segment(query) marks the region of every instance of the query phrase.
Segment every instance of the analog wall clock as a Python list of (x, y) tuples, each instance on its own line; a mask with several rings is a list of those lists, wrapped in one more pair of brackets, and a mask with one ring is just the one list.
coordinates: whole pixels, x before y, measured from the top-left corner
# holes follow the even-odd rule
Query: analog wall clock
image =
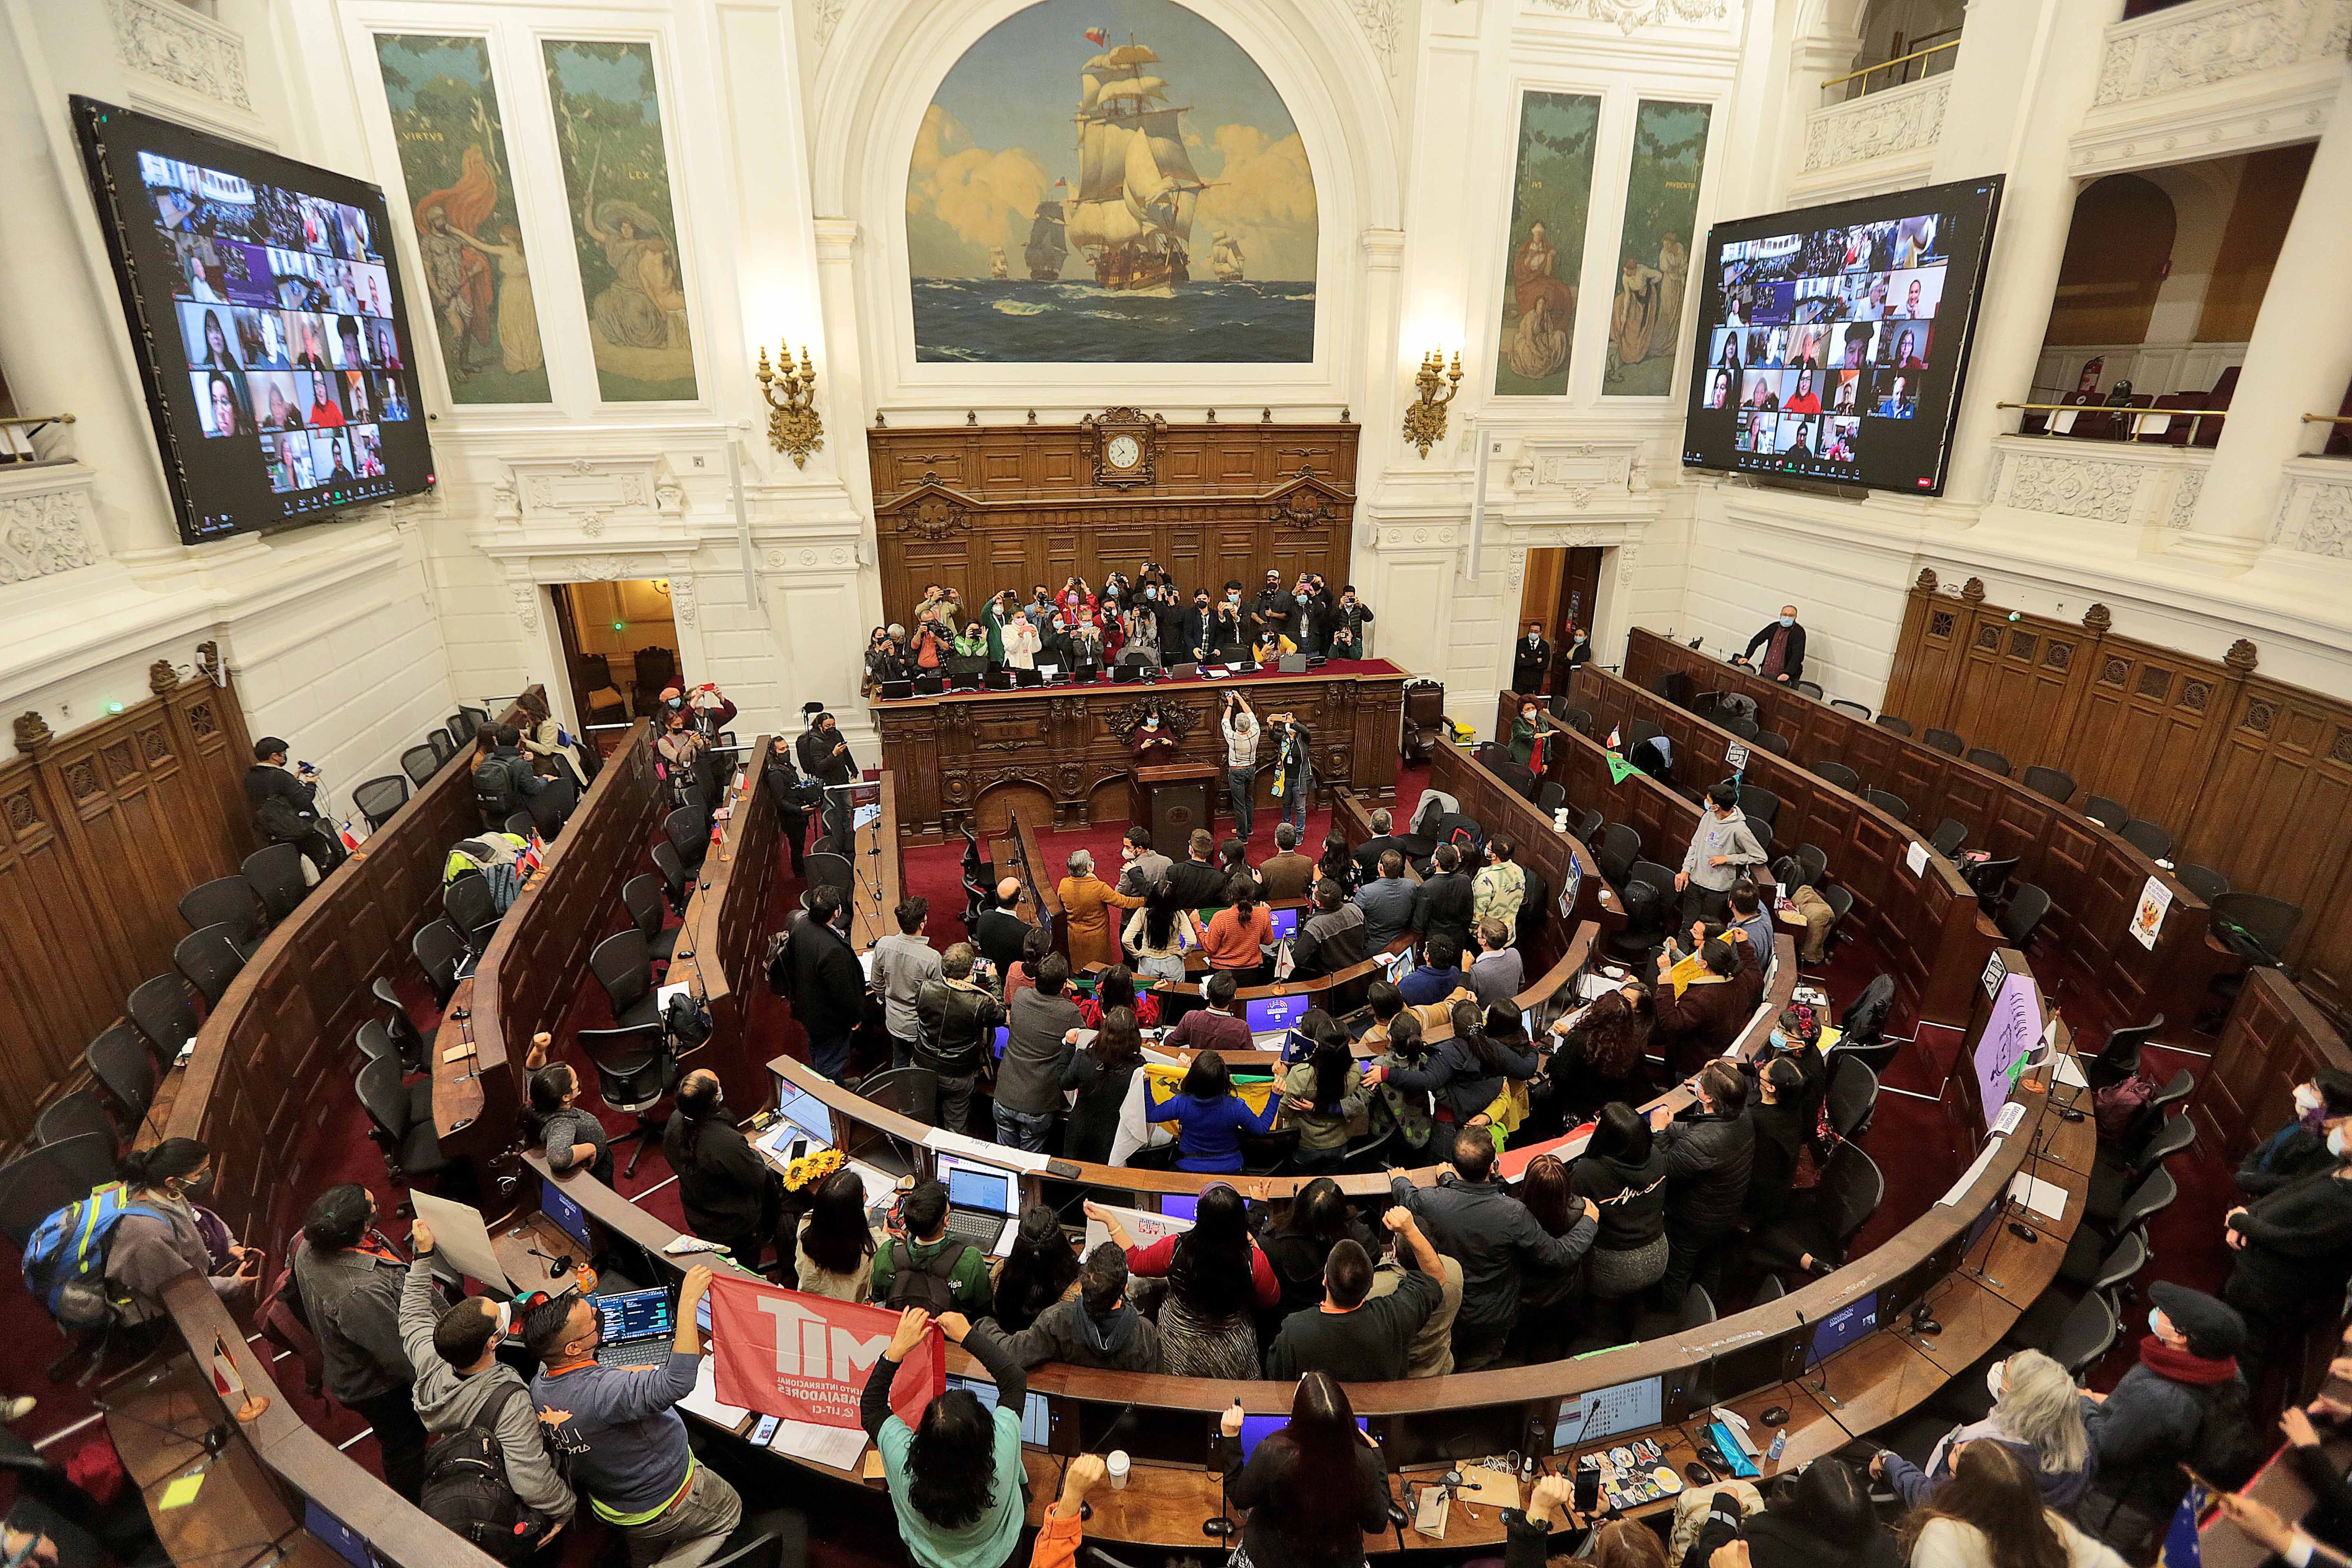
[(1122, 489), (1154, 484), (1159, 439), (1165, 424), (1158, 416), (1146, 416), (1132, 407), (1118, 407), (1086, 418), (1093, 437), (1093, 476), (1095, 484)]

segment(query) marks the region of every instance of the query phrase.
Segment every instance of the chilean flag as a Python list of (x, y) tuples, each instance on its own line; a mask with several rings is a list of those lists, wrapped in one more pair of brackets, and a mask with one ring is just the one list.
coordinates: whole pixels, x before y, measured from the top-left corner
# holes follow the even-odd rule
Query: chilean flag
[(1107, 30), (1100, 26), (1095, 26), (1086, 30), (1083, 37), (1098, 48), (1107, 47)]

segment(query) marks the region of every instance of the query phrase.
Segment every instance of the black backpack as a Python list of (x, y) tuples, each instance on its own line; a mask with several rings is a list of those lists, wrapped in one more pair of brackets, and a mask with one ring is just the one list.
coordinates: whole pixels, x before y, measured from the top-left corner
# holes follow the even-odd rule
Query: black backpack
[(544, 1533), (545, 1521), (520, 1501), (509, 1484), (496, 1426), (509, 1405), (519, 1397), (529, 1403), (529, 1391), (518, 1383), (506, 1382), (491, 1393), (470, 1425), (442, 1436), (427, 1452), (419, 1504), (429, 1516), (489, 1556), (504, 1563), (520, 1562), (536, 1550)]
[(934, 1318), (953, 1309), (951, 1279), (969, 1245), (954, 1238), (943, 1242), (939, 1252), (926, 1263), (918, 1265), (907, 1242), (895, 1238), (891, 1243), (894, 1269), (886, 1304), (896, 1310), (911, 1306), (924, 1307)]

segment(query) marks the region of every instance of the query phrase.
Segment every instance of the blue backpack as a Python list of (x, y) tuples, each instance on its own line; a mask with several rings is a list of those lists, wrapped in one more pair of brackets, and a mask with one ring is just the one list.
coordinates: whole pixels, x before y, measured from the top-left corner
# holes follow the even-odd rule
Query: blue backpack
[(58, 1323), (72, 1331), (92, 1330), (109, 1325), (115, 1318), (118, 1304), (110, 1298), (103, 1273), (113, 1227), (126, 1215), (136, 1213), (158, 1219), (165, 1217), (154, 1209), (131, 1202), (126, 1184), (117, 1181), (97, 1188), (85, 1198), (52, 1213), (36, 1227), (22, 1254), (22, 1273), (27, 1289)]

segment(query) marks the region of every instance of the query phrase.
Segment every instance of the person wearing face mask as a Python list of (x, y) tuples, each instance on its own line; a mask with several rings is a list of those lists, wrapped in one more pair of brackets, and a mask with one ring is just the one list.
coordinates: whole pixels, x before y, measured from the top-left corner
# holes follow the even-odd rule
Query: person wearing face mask
[(1513, 670), (1511, 689), (1514, 692), (1528, 695), (1541, 692), (1549, 668), (1552, 651), (1551, 646), (1542, 636), (1540, 622), (1529, 621), (1525, 626), (1522, 637), (1513, 647)]
[(1295, 646), (1298, 626), (1299, 604), (1297, 596), (1283, 588), (1280, 572), (1270, 567), (1265, 574), (1264, 584), (1250, 609), (1250, 628), (1254, 635), (1269, 637), (1279, 642), (1288, 640)]
[(809, 730), (796, 742), (803, 773), (821, 785), (833, 786), (856, 782), (859, 771), (845, 737), (841, 734), (835, 717), (828, 711), (819, 710), (813, 717)]
[(2292, 1112), (2288, 1121), (2252, 1152), (2234, 1174), (2237, 1190), (2250, 1197), (2264, 1196), (2307, 1174), (2327, 1169), (2336, 1163), (2326, 1147), (2326, 1123), (2352, 1115), (2352, 1073), (2325, 1068), (2294, 1089)]
[(793, 877), (803, 877), (808, 806), (807, 791), (793, 761), (792, 738), (781, 733), (771, 738), (771, 750), (764, 760), (763, 790), (776, 809), (790, 853)]
[(399, 1326), (404, 1283), (411, 1268), (373, 1229), (376, 1204), (366, 1189), (353, 1183), (330, 1187), (311, 1205), (292, 1261), (306, 1321), (323, 1352), (325, 1393), (370, 1422), (380, 1447), (384, 1482), (414, 1503), (421, 1493), (427, 1434), (411, 1398), (414, 1373)]
[(738, 707), (724, 698), (714, 685), (707, 683), (688, 692), (676, 687), (666, 688), (659, 696), (664, 711), (683, 714), (688, 727), (709, 742), (715, 742), (738, 714)]
[(676, 1093), (676, 1110), (664, 1131), (663, 1150), (677, 1180), (687, 1226), (697, 1236), (727, 1247), (735, 1263), (757, 1270), (765, 1246), (775, 1232), (781, 1196), (778, 1179), (748, 1141), (726, 1106), (718, 1075), (707, 1069), (695, 1069), (682, 1079)]
[(1586, 628), (1579, 626), (1571, 628), (1570, 646), (1560, 657), (1564, 671), (1570, 675), (1592, 660), (1592, 652)]
[(1779, 618), (1758, 632), (1733, 662), (1747, 665), (1753, 659), (1759, 646), (1767, 649), (1761, 662), (1756, 665), (1757, 672), (1765, 679), (1792, 684), (1801, 678), (1806, 647), (1806, 630), (1797, 620), (1797, 606), (1790, 605), (1782, 606)]
[(1045, 643), (1036, 622), (1033, 621), (1030, 611), (1023, 610), (1013, 613), (1002, 633), (1002, 660), (1006, 667), (1017, 669), (1033, 669)]
[(1005, 629), (1021, 608), (1017, 596), (1011, 589), (999, 591), (982, 608), (981, 621), (987, 640), (986, 656), (992, 666), (1002, 667), (1006, 662), (1004, 638)]
[(1360, 601), (1353, 585), (1341, 588), (1332, 611), (1329, 640), (1326, 651), (1328, 658), (1339, 660), (1355, 660), (1367, 658), (1363, 628), (1377, 618), (1370, 607)]
[(1132, 742), (1136, 765), (1141, 767), (1158, 766), (1171, 763), (1177, 760), (1177, 743), (1163, 723), (1158, 711), (1154, 710), (1147, 713), (1143, 721), (1133, 732)]
[(2331, 1163), (2225, 1215), (2224, 1239), (2232, 1251), (2232, 1268), (2221, 1295), (2246, 1322), (2247, 1342), (2242, 1355), (2250, 1384), (2260, 1385), (2260, 1360), (2272, 1345), (2282, 1343), (2310, 1315), (2339, 1306), (2352, 1268), (2352, 1121), (2331, 1123), (2324, 1141)]
[(1731, 784), (1719, 783), (1710, 787), (1704, 809), (1674, 882), (1682, 896), (1681, 920), (1720, 919), (1727, 909), (1728, 891), (1748, 868), (1766, 864), (1768, 858), (1738, 806), (1737, 788)]
[(207, 1276), (216, 1294), (226, 1298), (250, 1289), (258, 1278), (264, 1258), (262, 1249), (230, 1244), (220, 1256), (207, 1241), (195, 1201), (211, 1188), (215, 1172), (209, 1146), (196, 1140), (173, 1137), (122, 1155), (119, 1167), (131, 1207), (117, 1221), (108, 1241), (104, 1273), (124, 1323), (135, 1327), (159, 1322), (167, 1316), (162, 1299), (164, 1286), (193, 1268)]
[(1981, 1439), (1994, 1440), (2010, 1450), (2037, 1484), (2043, 1504), (2062, 1514), (2071, 1514), (2095, 1478), (2096, 1458), (2087, 1437), (2080, 1394), (2063, 1367), (2043, 1352), (2030, 1350), (2018, 1352), (1988, 1368), (1987, 1381), (1996, 1401), (1986, 1419), (1954, 1428), (1935, 1445), (1924, 1468), (1890, 1450), (1881, 1450), (1869, 1461), (1872, 1479), (1884, 1481), (1907, 1509), (1919, 1507), (1953, 1483), (1955, 1457), (1966, 1447)]
[(449, 1434), (480, 1423), (493, 1431), (508, 1488), (527, 1511), (515, 1542), (475, 1542), (507, 1561), (520, 1561), (558, 1533), (571, 1520), (577, 1500), (554, 1466), (524, 1378), (498, 1359), (498, 1347), (521, 1331), (512, 1303), (472, 1296), (441, 1310), (432, 1272), (436, 1239), (421, 1218), (411, 1228), (412, 1258), (398, 1300), (400, 1344), (416, 1376), (411, 1391), (416, 1415), (428, 1434)]
[(1238, 581), (1227, 581), (1223, 599), (1215, 608), (1210, 648), (1211, 658), (1218, 662), (1234, 662), (1244, 656), (1252, 644), (1252, 635), (1241, 596), (1241, 585)]
[(1193, 591), (1181, 619), (1175, 647), (1183, 650), (1181, 656), (1171, 656), (1178, 661), (1207, 662), (1215, 642), (1218, 620), (1215, 604), (1206, 587)]
[(2241, 1314), (2213, 1297), (2167, 1280), (2150, 1286), (2149, 1333), (2140, 1342), (2137, 1362), (2107, 1394), (2082, 1391), (2085, 1428), (2097, 1465), (2097, 1482), (2078, 1516), (2110, 1543), (2127, 1553), (2175, 1510), (2186, 1487), (2181, 1463), (2226, 1484), (2241, 1478), (2212, 1475), (2209, 1456), (2226, 1455), (2247, 1436), (2245, 1410), (2250, 1393), (2235, 1360), (2246, 1334)]
[(1160, 665), (1160, 625), (1152, 598), (1157, 590), (1147, 585), (1142, 592), (1145, 596), (1129, 606), (1123, 614), (1119, 625), (1123, 641), (1115, 657), (1154, 669)]

